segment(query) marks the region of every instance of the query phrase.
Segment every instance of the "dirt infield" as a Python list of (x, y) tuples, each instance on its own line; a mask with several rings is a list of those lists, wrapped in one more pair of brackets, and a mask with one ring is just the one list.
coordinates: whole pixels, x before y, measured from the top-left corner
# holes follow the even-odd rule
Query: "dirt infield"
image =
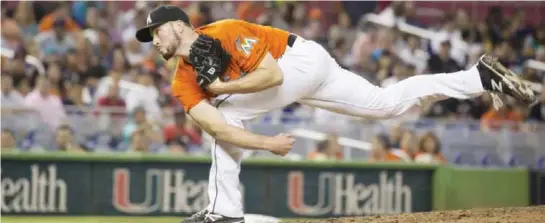
[(330, 223), (360, 222), (379, 223), (408, 223), (437, 222), (449, 223), (453, 222), (458, 223), (479, 223), (483, 222), (498, 223), (534, 223), (545, 222), (545, 206), (535, 206), (533, 207), (501, 208), (447, 211), (429, 212), (407, 214), (380, 216), (357, 217), (343, 218), (336, 218), (316, 220), (301, 220), (285, 221), (291, 223), (315, 223), (319, 222)]

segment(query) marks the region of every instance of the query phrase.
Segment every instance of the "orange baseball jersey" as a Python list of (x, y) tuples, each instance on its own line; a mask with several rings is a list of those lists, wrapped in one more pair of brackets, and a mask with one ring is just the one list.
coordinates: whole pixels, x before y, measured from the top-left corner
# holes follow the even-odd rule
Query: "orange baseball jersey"
[[(289, 35), (287, 31), (270, 27), (250, 23), (240, 20), (229, 19), (223, 20), (204, 26), (194, 29), (197, 33), (207, 35), (217, 39), (222, 43), (222, 47), (232, 56), (227, 70), (221, 78), (223, 81), (227, 81), (237, 79), (243, 76), (247, 73), (254, 71), (263, 59), (267, 52), (271, 54), (273, 58), (278, 59), (284, 52), (286, 48)], [(172, 93), (180, 102), (183, 106), (186, 112), (201, 101), (214, 97), (214, 95), (208, 92), (204, 92), (198, 85), (196, 81), (196, 74), (190, 64), (186, 63), (183, 59), (179, 59), (178, 63), (172, 83)]]

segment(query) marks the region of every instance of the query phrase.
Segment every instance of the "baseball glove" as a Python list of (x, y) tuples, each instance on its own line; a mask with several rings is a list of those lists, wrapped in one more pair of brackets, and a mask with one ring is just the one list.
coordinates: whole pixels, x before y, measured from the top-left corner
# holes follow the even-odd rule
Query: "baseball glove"
[(190, 48), (189, 56), (189, 60), (197, 74), (197, 84), (203, 89), (205, 89), (220, 76), (225, 73), (230, 61), (231, 55), (224, 50), (220, 41), (209, 36), (204, 35), (200, 35)]

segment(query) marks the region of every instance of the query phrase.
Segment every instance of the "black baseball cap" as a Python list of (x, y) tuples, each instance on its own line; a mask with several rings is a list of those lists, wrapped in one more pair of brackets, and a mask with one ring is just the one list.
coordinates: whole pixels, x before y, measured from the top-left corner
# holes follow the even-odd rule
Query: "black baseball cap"
[(136, 33), (136, 37), (138, 41), (143, 42), (151, 42), (153, 39), (150, 29), (171, 21), (176, 21), (180, 20), (188, 24), (189, 24), (189, 18), (187, 14), (180, 8), (176, 6), (170, 5), (164, 5), (158, 7), (151, 11), (147, 18), (146, 26), (140, 29)]

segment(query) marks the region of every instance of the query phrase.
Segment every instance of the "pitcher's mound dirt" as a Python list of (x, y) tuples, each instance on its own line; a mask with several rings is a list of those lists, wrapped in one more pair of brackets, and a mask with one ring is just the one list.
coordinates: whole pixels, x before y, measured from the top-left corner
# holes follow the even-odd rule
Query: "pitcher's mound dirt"
[(545, 223), (545, 206), (534, 206), (532, 207), (523, 207), (501, 208), (484, 209), (462, 210), (446, 211), (428, 212), (394, 215), (373, 216), (361, 217), (332, 218), (328, 219), (304, 220), (300, 220), (286, 221), (292, 223), (316, 223), (320, 222), (329, 223), (365, 222), (374, 223), (420, 223), (424, 222), (459, 223), (527, 223)]

